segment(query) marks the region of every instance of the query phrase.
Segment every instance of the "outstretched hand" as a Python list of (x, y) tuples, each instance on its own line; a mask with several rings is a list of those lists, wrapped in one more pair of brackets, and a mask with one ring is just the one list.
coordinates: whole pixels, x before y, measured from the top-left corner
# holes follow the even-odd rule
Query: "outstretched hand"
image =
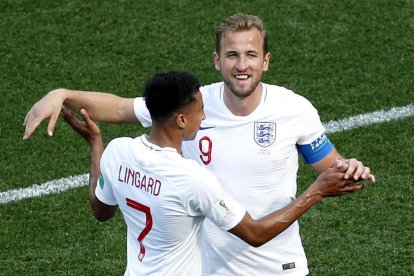
[(90, 119), (89, 115), (85, 109), (80, 109), (80, 114), (84, 122), (81, 122), (76, 119), (73, 112), (67, 107), (63, 106), (61, 110), (65, 121), (91, 145), (97, 141), (101, 141), (100, 129), (95, 122)]
[(26, 115), (23, 124), (25, 127), (25, 131), (23, 137), (24, 140), (29, 138), (40, 124), (43, 120), (50, 119), (47, 128), (47, 132), (49, 136), (52, 136), (58, 118), (63, 104), (63, 98), (60, 92), (62, 91), (58, 89), (50, 92), (42, 98), (42, 99), (35, 103)]

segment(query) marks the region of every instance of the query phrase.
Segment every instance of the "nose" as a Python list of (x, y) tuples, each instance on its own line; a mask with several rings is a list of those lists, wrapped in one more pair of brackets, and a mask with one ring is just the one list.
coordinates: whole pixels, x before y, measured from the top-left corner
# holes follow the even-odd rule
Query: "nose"
[(245, 57), (239, 57), (236, 67), (238, 71), (245, 71), (247, 68), (247, 62)]

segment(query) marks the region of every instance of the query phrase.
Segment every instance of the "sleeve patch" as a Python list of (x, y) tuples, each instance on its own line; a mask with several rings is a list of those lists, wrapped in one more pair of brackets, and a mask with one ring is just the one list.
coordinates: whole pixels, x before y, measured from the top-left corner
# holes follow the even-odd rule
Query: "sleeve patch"
[(229, 203), (227, 202), (223, 199), (222, 199), (218, 201), (213, 205), (214, 208), (223, 219), (224, 219), (229, 215), (231, 214)]
[(104, 180), (102, 174), (100, 174), (98, 182), (99, 184), (99, 186), (102, 190), (104, 187)]

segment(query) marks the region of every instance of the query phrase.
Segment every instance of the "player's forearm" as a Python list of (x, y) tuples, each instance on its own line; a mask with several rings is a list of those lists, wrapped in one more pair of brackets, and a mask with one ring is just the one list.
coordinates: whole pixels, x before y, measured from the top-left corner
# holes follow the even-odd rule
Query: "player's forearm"
[(92, 140), (94, 141), (90, 141), (91, 153), (91, 164), (89, 180), (89, 201), (94, 214), (96, 218), (96, 216), (99, 206), (95, 195), (95, 191), (98, 181), (100, 173), (100, 161), (104, 148), (102, 141), (100, 136), (95, 138)]
[(51, 92), (57, 94), (62, 98), (65, 105), (78, 112), (82, 108), (87, 110), (92, 120), (96, 121), (118, 123), (137, 123), (138, 121), (134, 113), (133, 106), (133, 98), (123, 98), (113, 94), (100, 92), (81, 91), (65, 89), (58, 89)]
[(344, 159), (338, 152), (335, 148), (334, 148), (327, 156), (320, 161), (316, 163), (312, 164), (318, 174), (320, 174), (327, 170), (329, 168), (333, 166), (337, 161), (337, 160), (341, 160)]
[(264, 240), (260, 242), (264, 243), (268, 241), (276, 236), (285, 230), (298, 219), (313, 206), (322, 201), (323, 197), (316, 191), (312, 191), (313, 187), (311, 187), (288, 205), (283, 208), (273, 212), (270, 214), (258, 220), (258, 222), (262, 225), (263, 229), (263, 236)]
[(249, 244), (256, 247), (261, 246), (284, 231), (302, 215), (313, 206), (322, 200), (322, 196), (315, 191), (314, 192), (311, 186), (308, 190), (288, 205), (283, 208), (273, 212), (270, 214), (258, 220), (253, 220), (247, 212), (246, 214), (241, 223), (240, 223), (234, 228), (229, 231)]
[(118, 206), (108, 205), (100, 201), (96, 196), (95, 192), (99, 181), (100, 173), (100, 160), (104, 150), (104, 147), (100, 136), (92, 138), (89, 142), (91, 146), (91, 169), (89, 183), (89, 199), (94, 217), (99, 221), (102, 222), (106, 221), (110, 219), (114, 216)]

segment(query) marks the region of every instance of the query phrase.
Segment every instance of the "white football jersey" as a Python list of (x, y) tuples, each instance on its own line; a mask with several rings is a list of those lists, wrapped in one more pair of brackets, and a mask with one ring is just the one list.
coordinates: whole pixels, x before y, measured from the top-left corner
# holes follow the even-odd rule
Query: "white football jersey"
[[(254, 219), (258, 219), (289, 204), (296, 196), (296, 181), (298, 166), (298, 146), (311, 144), (324, 134), (325, 130), (316, 110), (308, 100), (283, 87), (262, 83), (263, 91), (260, 105), (249, 116), (235, 116), (228, 109), (223, 100), (223, 82), (201, 87), (206, 118), (202, 123), (195, 140), (183, 143), (183, 155), (200, 163), (214, 173), (226, 191), (246, 208)], [(300, 237), (298, 223), (296, 222), (268, 243), (258, 248), (253, 247), (226, 232), (222, 231), (206, 220), (204, 224), (202, 244), (203, 262), (203, 275), (308, 275), (307, 261)], [(135, 113), (144, 127), (151, 124), (149, 115), (142, 98), (137, 98), (134, 103)]]
[(245, 213), (245, 209), (231, 198), (222, 188), (213, 174), (192, 160), (185, 159), (173, 148), (161, 148), (151, 143), (143, 135), (134, 139), (130, 138), (117, 138), (110, 142), (105, 150), (101, 159), (101, 174), (95, 193), (99, 200), (109, 205), (118, 205), (122, 213), (127, 226), (127, 266), (125, 275), (201, 275), (201, 255), (199, 242), (203, 223), (205, 217), (212, 220), (223, 232), (232, 228), (240, 222)]

